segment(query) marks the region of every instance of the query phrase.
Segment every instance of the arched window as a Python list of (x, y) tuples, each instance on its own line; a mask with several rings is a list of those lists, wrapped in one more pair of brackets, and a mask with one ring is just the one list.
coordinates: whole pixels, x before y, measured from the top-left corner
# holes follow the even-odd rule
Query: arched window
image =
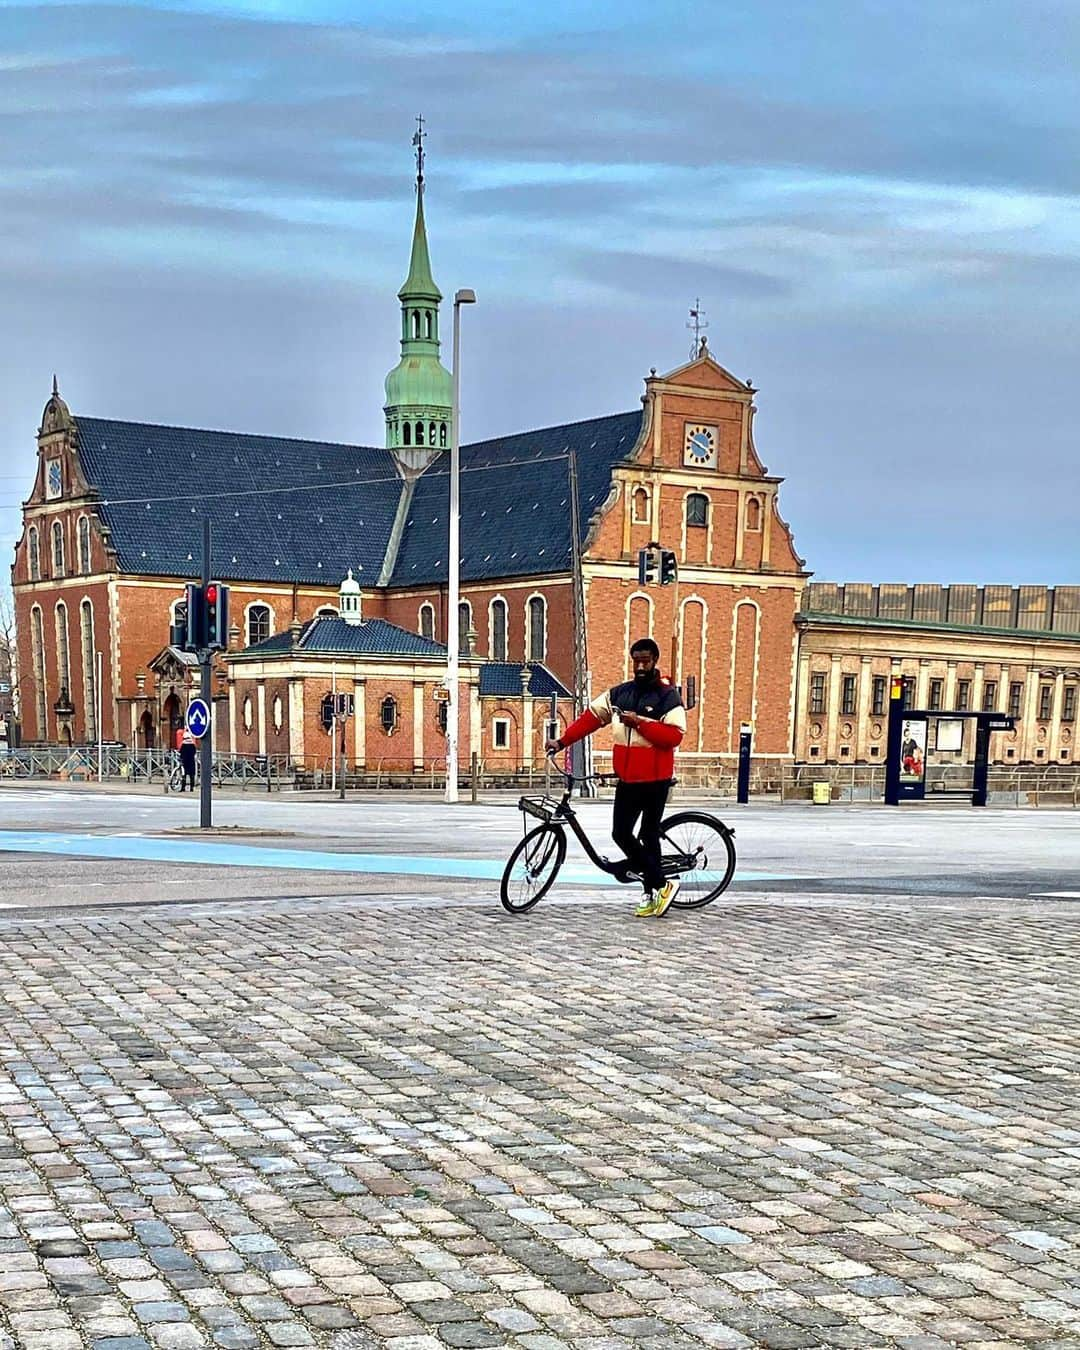
[(322, 606), (315, 611), (315, 619), (328, 618), (335, 618), (339, 617), (339, 611), (332, 606)]
[(421, 636), (429, 640), (435, 640), (435, 614), (434, 607), (429, 603), (425, 603), (420, 606), (418, 614), (418, 630)]
[(507, 661), (508, 639), (507, 631), (508, 623), (508, 609), (506, 601), (501, 596), (492, 600), (489, 611), (489, 655), (491, 660), (502, 662)]
[(382, 728), (385, 734), (390, 735), (396, 730), (398, 721), (398, 705), (396, 699), (391, 695), (387, 695), (382, 701), (380, 708), (380, 720)]
[(760, 499), (754, 495), (747, 499), (745, 518), (746, 529), (752, 531), (761, 530), (761, 506)]
[(418, 420), (415, 425), (415, 444), (419, 446), (424, 445), (424, 423)]
[(649, 493), (645, 487), (639, 486), (634, 491), (632, 495), (632, 523), (641, 524), (649, 524), (649, 506), (650, 502)]
[(78, 566), (81, 574), (86, 575), (91, 572), (91, 566), (90, 522), (88, 517), (84, 515), (79, 518), (78, 525)]
[(67, 606), (61, 601), (56, 604), (55, 613), (57, 668), (57, 683), (62, 693), (67, 692), (70, 698), (70, 659)]
[(61, 521), (54, 521), (52, 525), (52, 553), (53, 575), (57, 577), (63, 577), (65, 573), (64, 543), (63, 527)]
[(413, 339), (419, 339), (420, 335), (420, 318), (419, 311), (413, 310), (411, 314), (412, 335)]
[(472, 607), (470, 602), (466, 600), (459, 603), (458, 612), (459, 652), (463, 655), (471, 654), (469, 634), (473, 626)]
[(444, 449), (447, 445), (447, 423), (441, 422), (439, 428), (439, 446)]
[(433, 420), (429, 425), (428, 432), (428, 444), (433, 447), (436, 445), (437, 425)]
[(47, 696), (44, 655), (43, 626), (43, 616), (41, 608), (35, 605), (31, 611), (31, 640), (32, 670), (34, 682), (38, 738), (43, 739), (47, 738)]
[(40, 542), (37, 527), (31, 526), (28, 532), (28, 574), (31, 581), (40, 581)]
[(271, 612), (268, 606), (264, 604), (252, 604), (248, 607), (247, 616), (247, 646), (253, 646), (268, 639), (271, 633)]
[(546, 602), (543, 596), (536, 595), (529, 599), (527, 607), (527, 641), (526, 660), (533, 662), (543, 662), (546, 656)]
[(90, 599), (84, 599), (80, 606), (81, 649), (83, 684), (84, 721), (87, 741), (97, 740), (97, 699), (96, 660), (93, 607)]
[(429, 310), (425, 312), (425, 338), (430, 339), (433, 337), (433, 319), (432, 312)]
[(405, 421), (403, 425), (403, 444), (407, 446), (411, 445), (411, 422)]
[(706, 495), (699, 493), (691, 493), (686, 500), (686, 526), (708, 527), (709, 500)]

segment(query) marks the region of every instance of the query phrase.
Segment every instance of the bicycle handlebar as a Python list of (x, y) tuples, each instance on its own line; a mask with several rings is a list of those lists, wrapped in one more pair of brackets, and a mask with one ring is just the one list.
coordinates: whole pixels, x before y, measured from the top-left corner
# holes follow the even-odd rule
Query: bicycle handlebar
[(560, 753), (566, 754), (568, 748), (564, 747), (562, 751), (552, 750), (545, 751), (546, 757), (551, 761), (553, 766), (567, 781), (571, 789), (575, 783), (588, 782), (606, 783), (616, 778), (615, 774), (600, 774), (578, 775), (573, 774), (564, 766), (556, 762), (556, 755)]

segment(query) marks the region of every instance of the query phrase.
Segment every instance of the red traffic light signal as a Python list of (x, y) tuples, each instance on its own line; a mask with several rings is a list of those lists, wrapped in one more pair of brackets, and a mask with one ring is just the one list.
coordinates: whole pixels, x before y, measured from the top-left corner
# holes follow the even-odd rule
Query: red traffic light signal
[(211, 605), (216, 604), (218, 597), (218, 589), (216, 584), (212, 583), (205, 588), (204, 595), (207, 604)]

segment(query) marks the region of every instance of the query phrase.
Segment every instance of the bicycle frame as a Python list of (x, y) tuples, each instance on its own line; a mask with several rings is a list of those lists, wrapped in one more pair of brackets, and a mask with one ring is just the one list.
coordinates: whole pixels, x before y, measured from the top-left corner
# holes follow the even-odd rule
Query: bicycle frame
[[(637, 873), (628, 873), (629, 861), (625, 858), (612, 862), (603, 857), (596, 851), (584, 829), (571, 803), (574, 785), (583, 780), (563, 770), (559, 770), (566, 780), (565, 790), (555, 810), (548, 819), (548, 823), (568, 825), (592, 863), (601, 871), (625, 883), (637, 878)], [(690, 855), (680, 853), (661, 856), (664, 875), (677, 876), (694, 865), (696, 860)], [(590, 775), (593, 780), (597, 775)]]

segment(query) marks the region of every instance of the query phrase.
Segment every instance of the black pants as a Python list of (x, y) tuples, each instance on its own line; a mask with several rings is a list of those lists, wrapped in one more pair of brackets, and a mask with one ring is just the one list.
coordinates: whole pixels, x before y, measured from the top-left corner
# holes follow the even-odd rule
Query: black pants
[(644, 887), (649, 891), (657, 889), (665, 883), (661, 862), (660, 826), (671, 785), (669, 781), (633, 783), (619, 781), (616, 790), (613, 812), (612, 837), (626, 855), (632, 870), (641, 875)]
[(183, 777), (181, 791), (185, 791), (190, 783), (190, 789), (193, 793), (195, 788), (196, 754), (195, 749), (191, 748), (190, 754), (185, 754), (184, 750), (181, 750), (181, 762)]

